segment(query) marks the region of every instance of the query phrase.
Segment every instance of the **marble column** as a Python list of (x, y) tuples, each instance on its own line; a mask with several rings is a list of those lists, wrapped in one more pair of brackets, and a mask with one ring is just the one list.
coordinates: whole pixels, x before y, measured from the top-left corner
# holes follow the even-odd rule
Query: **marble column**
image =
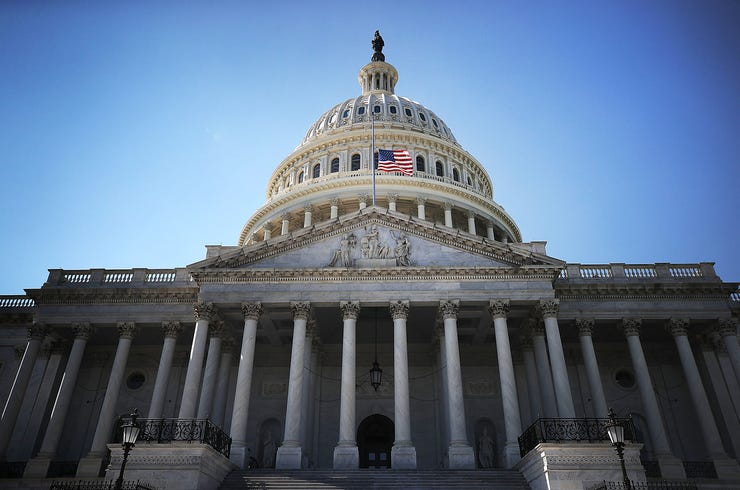
[(229, 390), (229, 384), (232, 365), (233, 339), (231, 335), (227, 335), (222, 341), (218, 375), (216, 385), (216, 391), (214, 397), (211, 419), (214, 424), (225, 430), (226, 428), (224, 424), (227, 401), (227, 397)]
[(9, 442), (26, 392), (31, 374), (44, 338), (47, 332), (46, 325), (38, 323), (33, 323), (28, 329), (28, 338), (26, 347), (15, 377), (7, 400), (4, 407), (0, 424), (0, 461), (5, 460)]
[(341, 301), (340, 306), (343, 318), (342, 369), (341, 374), (339, 442), (334, 449), (333, 469), (359, 469), (359, 454), (356, 439), (356, 366), (356, 324), (359, 316), (360, 306), (358, 302)]
[(223, 320), (214, 320), (209, 325), (210, 340), (209, 344), (201, 390), (197, 413), (197, 419), (204, 419), (211, 418), (212, 412), (213, 398), (218, 378), (219, 365), (221, 358), (221, 346), (223, 337), (226, 333), (226, 328)]
[(287, 235), (289, 232), (290, 214), (288, 213), (282, 213), (281, 216), (281, 235)]
[(468, 232), (473, 235), (476, 235), (475, 213), (472, 211), (468, 211)]
[(685, 479), (686, 477), (682, 462), (671, 453), (670, 447), (663, 423), (655, 393), (639, 336), (641, 325), (641, 319), (622, 319), (622, 328), (626, 337), (634, 371), (637, 379), (638, 389), (640, 393), (647, 424), (654, 450), (663, 478), (670, 478)]
[(196, 414), (196, 406), (200, 390), (202, 369), (209, 326), (210, 321), (216, 319), (216, 310), (212, 303), (205, 303), (199, 302), (194, 305), (194, 313), (196, 321), (188, 364), (178, 418), (181, 419), (193, 419)]
[(302, 419), (301, 408), (303, 373), (303, 360), (305, 349), (306, 325), (311, 312), (310, 302), (292, 302), (290, 306), (293, 314), (294, 322), (288, 390), (284, 436), (283, 444), (278, 448), (276, 459), (276, 469), (300, 469), (302, 465), (301, 430)]
[(537, 370), (533, 348), (533, 344), (531, 335), (526, 335), (521, 337), (521, 341), (522, 351), (525, 368), (527, 383), (527, 392), (529, 401), (530, 413), (530, 419), (528, 423), (532, 422), (536, 419), (543, 417), (542, 408)]
[(307, 324), (305, 344), (306, 348), (304, 355), (304, 375), (302, 401), (302, 414), (303, 418), (301, 440), (301, 445), (303, 452), (303, 467), (309, 468), (312, 453), (313, 429), (313, 419), (310, 414), (312, 405), (314, 399), (313, 392), (314, 373), (313, 366), (313, 349), (315, 334), (317, 330), (315, 320), (311, 319)]
[(473, 448), (468, 442), (467, 433), (462, 379), (460, 357), (457, 332), (457, 317), (459, 310), (459, 301), (441, 301), (440, 306), (440, 314), (443, 319), (447, 366), (447, 380), (448, 384), (450, 441), (448, 448), (448, 464), (450, 469), (475, 469), (475, 458)]
[(494, 241), (495, 239), (494, 227), (493, 223), (489, 221), (486, 228), (487, 236), (488, 239)]
[(56, 454), (58, 445), (64, 426), (77, 379), (85, 348), (93, 329), (88, 323), (78, 323), (73, 326), (74, 332), (74, 341), (67, 362), (64, 373), (38, 455), (27, 463), (24, 473), (24, 478), (45, 478), (52, 459)]
[(521, 459), (519, 450), (518, 437), (522, 432), (516, 382), (508, 332), (507, 318), (510, 308), (510, 300), (491, 300), (489, 304), (489, 312), (493, 318), (500, 382), (500, 387), (503, 407), (505, 431), (506, 436), (504, 450), (505, 466), (510, 469)]
[(162, 322), (162, 329), (164, 333), (164, 341), (154, 386), (152, 398), (148, 414), (148, 418), (156, 419), (162, 417), (169, 379), (175, 351), (177, 337), (182, 328), (179, 322)]
[(417, 203), (417, 215), (420, 220), (424, 220), (426, 219), (425, 214), (425, 206), (426, 198), (424, 197), (417, 197), (416, 201)]
[(236, 384), (230, 431), (232, 439), (232, 446), (230, 454), (230, 460), (241, 468), (246, 468), (247, 458), (246, 440), (248, 416), (253, 375), (254, 353), (255, 349), (257, 324), (263, 310), (261, 303), (257, 302), (242, 303), (242, 311), (244, 318), (244, 326)]
[(577, 319), (576, 323), (579, 333), (579, 337), (592, 401), (594, 411), (593, 416), (597, 418), (608, 418), (608, 413), (607, 402), (604, 394), (603, 387), (592, 338), (593, 331), (595, 323), (594, 319)]
[(313, 207), (312, 204), (306, 204), (304, 207), (304, 228), (310, 227), (312, 224), (312, 211)]
[(737, 329), (737, 322), (733, 319), (720, 319), (718, 331), (723, 341), (732, 364), (736, 379), (740, 380), (740, 345), (738, 344)]
[(444, 205), (444, 223), (446, 227), (452, 228), (453, 224), (452, 217), (452, 204), (449, 202), (445, 202)]
[(689, 320), (673, 318), (669, 322), (669, 326), (678, 350), (679, 356), (687, 382), (687, 384), (697, 417), (697, 421), (701, 431), (708, 455), (713, 462), (719, 478), (727, 480), (740, 480), (740, 467), (736, 461), (730, 459), (724, 451), (722, 442), (702, 381), (688, 338), (688, 332)]
[(339, 198), (335, 198), (337, 197), (331, 199), (330, 204), (330, 219), (338, 219), (339, 203), (340, 203)]
[(552, 371), (552, 375), (558, 411), (559, 418), (575, 418), (575, 411), (566, 363), (558, 326), (557, 317), (559, 309), (559, 301), (556, 299), (552, 300), (541, 300), (539, 305), (543, 318)]
[(726, 372), (721, 368), (720, 358), (726, 351), (718, 334), (715, 332), (703, 337), (702, 348), (702, 356), (707, 372), (727, 429), (726, 439), (735, 454), (740, 454), (740, 413), (735, 409), (740, 406), (740, 389), (731, 368)]
[(394, 325), (394, 409), (395, 439), (391, 453), (391, 468), (396, 469), (416, 469), (416, 451), (411, 439), (410, 422), (410, 409), (407, 342), (406, 325), (409, 308), (409, 301), (391, 301), (389, 308)]
[(396, 212), (397, 210), (397, 204), (398, 194), (389, 194), (387, 198), (388, 200), (388, 207), (389, 211)]
[(558, 416), (556, 399), (545, 338), (545, 332), (544, 325), (535, 319), (529, 319), (528, 322), (530, 326), (538, 376), (541, 399), (545, 418), (557, 418)]
[(100, 412), (90, 451), (85, 458), (81, 459), (78, 465), (76, 476), (81, 477), (94, 477), (99, 474), (103, 461), (107, 454), (107, 445), (113, 431), (113, 425), (116, 420), (116, 407), (125, 372), (131, 344), (136, 332), (136, 325), (131, 322), (121, 322), (117, 324), (119, 340)]
[(444, 333), (444, 328), (441, 319), (438, 318), (437, 331), (437, 338), (439, 350), (439, 358), (438, 363), (440, 367), (440, 388), (441, 392), (440, 401), (441, 421), (443, 426), (442, 431), (443, 452), (446, 452), (450, 441), (449, 426), (449, 404), (447, 376), (447, 360)]
[[(740, 424), (740, 381), (736, 376), (729, 357), (725, 343), (719, 333), (715, 331), (710, 334), (715, 351), (716, 359), (718, 363), (722, 377), (722, 382), (726, 387), (731, 400), (732, 409)], [(737, 442), (740, 446), (740, 437)]]
[(272, 224), (268, 222), (263, 225), (263, 240), (266, 241), (271, 239), (272, 228)]

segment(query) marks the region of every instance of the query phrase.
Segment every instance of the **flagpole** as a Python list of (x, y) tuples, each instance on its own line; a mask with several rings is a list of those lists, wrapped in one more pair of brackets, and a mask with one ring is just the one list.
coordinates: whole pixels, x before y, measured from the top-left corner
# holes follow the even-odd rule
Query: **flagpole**
[(371, 153), (370, 157), (372, 174), (372, 191), (373, 189), (372, 198), (372, 204), (374, 208), (376, 205), (376, 173), (374, 155), (374, 116), (371, 112), (370, 116), (371, 120)]

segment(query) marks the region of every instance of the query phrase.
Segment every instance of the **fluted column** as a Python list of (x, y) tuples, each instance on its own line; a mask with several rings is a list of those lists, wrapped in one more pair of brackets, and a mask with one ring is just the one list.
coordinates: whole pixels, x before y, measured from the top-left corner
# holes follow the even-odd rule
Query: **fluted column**
[(424, 197), (417, 197), (417, 215), (419, 219), (424, 220), (426, 219), (425, 214), (425, 206), (426, 198)]
[(411, 440), (410, 423), (410, 410), (407, 341), (406, 324), (409, 308), (409, 301), (391, 301), (389, 308), (394, 325), (394, 407), (395, 439), (391, 454), (391, 465), (393, 469), (416, 469), (416, 451)]
[(493, 318), (500, 380), (500, 385), (503, 407), (506, 438), (505, 442), (504, 453), (507, 468), (512, 468), (520, 459), (518, 439), (521, 432), (521, 421), (517, 393), (517, 389), (508, 331), (507, 318), (510, 307), (509, 300), (492, 300), (489, 304), (489, 312)]
[(660, 413), (659, 407), (642, 347), (639, 336), (641, 324), (641, 319), (624, 319), (621, 324), (627, 340), (629, 350), (641, 397), (647, 423), (654, 449), (663, 478), (685, 478), (685, 472), (681, 461), (672, 454)]
[(593, 329), (595, 323), (593, 319), (576, 319), (576, 325), (578, 329), (583, 358), (592, 399), (595, 418), (608, 418), (608, 413), (607, 404), (603, 389), (600, 373), (592, 340)]
[(263, 310), (261, 303), (257, 302), (242, 303), (242, 311), (244, 318), (244, 329), (241, 347), (230, 430), (230, 434), (232, 438), (232, 447), (229, 459), (241, 468), (245, 468), (247, 454), (246, 443), (246, 438), (249, 406), (250, 402), (257, 324)]
[(74, 341), (69, 356), (47, 428), (37, 457), (29, 461), (24, 472), (24, 478), (45, 478), (51, 460), (56, 454), (59, 441), (65, 424), (66, 418), (76, 383), (86, 345), (93, 328), (87, 323), (74, 324)]
[(718, 331), (724, 343), (735, 373), (736, 379), (740, 380), (740, 345), (738, 344), (737, 329), (737, 322), (733, 319), (721, 319), (719, 322), (719, 326)]
[(148, 417), (154, 419), (162, 417), (164, 405), (164, 401), (166, 397), (168, 384), (176, 346), (177, 337), (182, 328), (179, 322), (163, 322), (162, 327), (164, 334), (164, 341), (158, 369), (155, 381), (152, 398), (149, 410)]
[(697, 421), (700, 427), (708, 455), (713, 460), (719, 479), (735, 480), (740, 478), (740, 468), (736, 461), (730, 459), (724, 451), (722, 442), (700, 375), (688, 338), (688, 331), (689, 321), (685, 319), (670, 319), (669, 326), (678, 350), (679, 356), (697, 417)]
[(444, 223), (446, 227), (450, 227), (450, 229), (453, 225), (452, 216), (452, 204), (449, 202), (444, 202), (443, 207), (444, 205)]
[(312, 204), (306, 204), (304, 207), (304, 228), (310, 227), (312, 224), (312, 211), (313, 207)]
[(337, 219), (338, 215), (339, 207), (339, 198), (336, 198), (336, 197), (331, 199), (330, 204), (330, 219)]
[(526, 381), (526, 385), (530, 411), (529, 416), (529, 420), (524, 423), (527, 425), (536, 419), (542, 417), (542, 408), (540, 396), (540, 391), (531, 335), (521, 335), (520, 342), (525, 369)]
[(473, 235), (477, 234), (476, 233), (475, 214), (472, 210), (467, 212), (468, 218), (468, 232)]
[(536, 319), (529, 319), (529, 322), (532, 335), (532, 340), (536, 363), (541, 399), (545, 418), (558, 418), (557, 406), (555, 393), (553, 385), (552, 376), (545, 338), (545, 334), (544, 325), (539, 323)]
[(196, 321), (191, 348), (189, 361), (186, 374), (182, 398), (178, 418), (183, 419), (191, 419), (195, 417), (196, 413), (196, 405), (200, 391), (201, 377), (203, 366), (203, 360), (205, 353), (205, 349), (210, 321), (215, 319), (216, 311), (212, 303), (205, 303), (199, 302), (194, 305), (194, 312)]
[(387, 195), (388, 203), (388, 207), (389, 211), (396, 212), (397, 210), (397, 204), (398, 194), (392, 194), (394, 193)]
[(457, 330), (457, 317), (459, 310), (459, 301), (441, 301), (440, 306), (440, 314), (443, 319), (447, 364), (447, 373), (449, 406), (450, 440), (448, 448), (448, 463), (450, 469), (475, 469), (475, 463), (474, 452), (468, 441), (467, 434), (460, 357)]
[(290, 214), (288, 213), (282, 213), (281, 216), (281, 235), (287, 235), (289, 232)]
[(102, 463), (107, 451), (107, 444), (111, 436), (114, 423), (116, 419), (116, 407), (120, 391), (121, 384), (123, 380), (131, 344), (136, 332), (136, 327), (134, 323), (126, 322), (120, 322), (117, 326), (119, 334), (119, 340), (99, 416), (90, 451), (86, 457), (80, 460), (77, 470), (77, 477), (93, 477), (98, 475)]
[(563, 349), (558, 326), (557, 317), (559, 309), (559, 302), (556, 298), (555, 300), (544, 300), (540, 301), (540, 309), (544, 321), (553, 379), (558, 410), (558, 416), (561, 418), (575, 418), (575, 411)]
[(303, 373), (303, 360), (305, 349), (306, 326), (311, 310), (310, 302), (292, 302), (291, 306), (294, 322), (288, 390), (285, 427), (283, 444), (278, 448), (276, 460), (276, 469), (301, 469), (302, 451), (300, 439), (302, 419), (301, 408)]
[(209, 344), (201, 390), (197, 413), (197, 418), (202, 419), (211, 418), (214, 392), (216, 387), (220, 360), (222, 339), (226, 332), (225, 323), (221, 320), (214, 320), (209, 325), (210, 340)]
[(26, 347), (7, 400), (4, 407), (0, 424), (0, 461), (5, 460), (8, 444), (12, 435), (15, 425), (34, 365), (36, 361), (43, 340), (47, 331), (45, 324), (33, 323), (28, 329), (28, 339)]
[(358, 302), (341, 301), (340, 306), (343, 317), (342, 369), (341, 376), (339, 441), (334, 450), (334, 456), (333, 465), (334, 469), (357, 469), (359, 465), (359, 454), (356, 439), (356, 402), (355, 398), (356, 392), (355, 380), (356, 364), (356, 323), (359, 316), (360, 306)]
[(271, 239), (272, 228), (272, 224), (268, 222), (263, 225), (263, 240), (266, 241)]
[(224, 424), (227, 399), (232, 364), (233, 350), (233, 339), (230, 334), (222, 339), (220, 362), (219, 360), (219, 368), (211, 415), (212, 422), (223, 429), (227, 429)]

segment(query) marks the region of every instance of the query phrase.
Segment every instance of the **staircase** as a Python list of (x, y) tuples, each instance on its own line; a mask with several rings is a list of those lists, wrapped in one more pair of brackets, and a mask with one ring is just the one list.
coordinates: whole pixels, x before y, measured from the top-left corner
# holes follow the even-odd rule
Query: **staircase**
[(223, 490), (288, 490), (333, 489), (378, 490), (400, 488), (407, 490), (450, 489), (529, 490), (529, 486), (521, 474), (515, 470), (433, 470), (427, 471), (405, 470), (381, 470), (369, 469), (349, 471), (317, 470), (287, 471), (263, 470), (238, 470), (229, 474), (219, 488)]

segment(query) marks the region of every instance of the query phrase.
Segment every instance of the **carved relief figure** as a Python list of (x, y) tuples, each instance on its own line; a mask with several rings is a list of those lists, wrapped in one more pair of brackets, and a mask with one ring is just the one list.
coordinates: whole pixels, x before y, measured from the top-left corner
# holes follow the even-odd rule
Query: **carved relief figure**
[(399, 236), (393, 235), (396, 242), (395, 251), (396, 262), (398, 266), (402, 266), (405, 267), (410, 266), (410, 244), (408, 239), (402, 232)]
[(334, 254), (328, 265), (331, 267), (336, 266), (339, 262), (344, 267), (351, 267), (351, 262), (350, 251), (356, 244), (356, 239), (354, 234), (344, 234), (340, 240), (340, 248), (334, 252)]

